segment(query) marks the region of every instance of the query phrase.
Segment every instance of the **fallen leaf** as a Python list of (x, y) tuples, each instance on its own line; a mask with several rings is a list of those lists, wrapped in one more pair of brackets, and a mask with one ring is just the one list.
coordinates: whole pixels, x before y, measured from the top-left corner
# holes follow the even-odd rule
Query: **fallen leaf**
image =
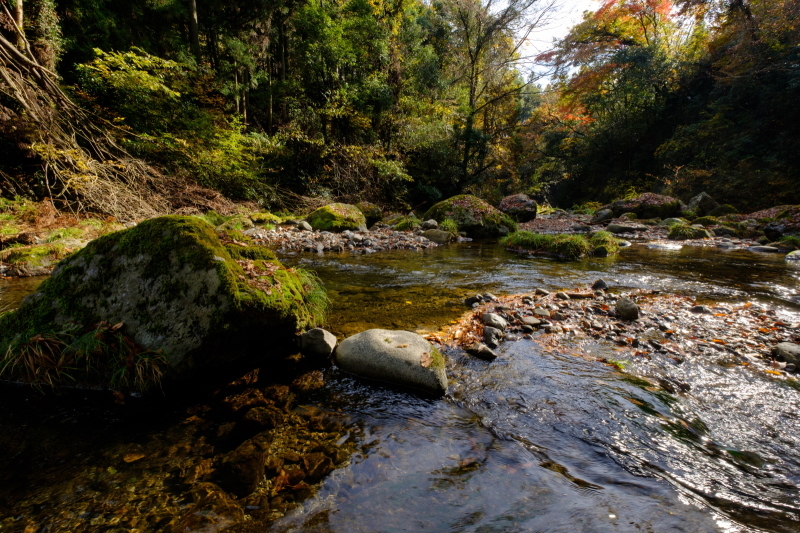
[(144, 458), (146, 454), (136, 453), (130, 453), (125, 455), (123, 459), (125, 463), (132, 463), (140, 460)]
[(429, 353), (425, 352), (421, 355), (420, 359), (420, 363), (422, 367), (427, 368), (430, 366), (433, 360), (432, 356)]
[(766, 373), (776, 375), (783, 375), (782, 372), (773, 370), (765, 370)]
[(400, 344), (402, 345), (398, 345), (395, 347), (400, 348), (405, 348), (409, 346), (408, 344)]

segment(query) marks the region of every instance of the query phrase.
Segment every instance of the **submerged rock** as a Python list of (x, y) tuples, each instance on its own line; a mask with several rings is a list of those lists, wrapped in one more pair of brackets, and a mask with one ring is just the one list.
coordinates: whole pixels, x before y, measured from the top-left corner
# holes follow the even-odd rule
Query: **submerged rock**
[(484, 360), (491, 361), (495, 360), (497, 356), (495, 352), (483, 343), (476, 343), (466, 348), (466, 352), (472, 355)]
[(437, 203), (425, 214), (424, 219), (434, 219), (440, 222), (446, 219), (451, 219), (456, 223), (460, 231), (465, 231), (469, 237), (498, 237), (517, 230), (516, 223), (503, 213), (481, 199), (471, 195), (459, 195)]
[(447, 380), (443, 355), (424, 338), (412, 332), (377, 329), (371, 329), (352, 336), (340, 343), (335, 352), (335, 363), (345, 371), (362, 377), (412, 388), (438, 395), (444, 394), (447, 388)]
[(800, 344), (788, 342), (783, 342), (776, 345), (772, 350), (772, 354), (781, 361), (791, 364), (793, 364), (800, 369)]
[(421, 234), (422, 236), (431, 241), (435, 243), (440, 245), (447, 244), (455, 240), (454, 234), (450, 232), (437, 229), (429, 229)]
[[(152, 389), (162, 377), (176, 379), (230, 369), (235, 365), (256, 365), (292, 346), (295, 332), (321, 321), (325, 295), (315, 276), (299, 269), (286, 269), (268, 249), (231, 242), (223, 243), (209, 224), (199, 218), (174, 216), (150, 219), (133, 228), (103, 236), (60, 263), (51, 276), (13, 312), (0, 316), (0, 349), (12, 359), (31, 352), (31, 341), (62, 353), (62, 366), (46, 366), (44, 359), (29, 367), (23, 364), (10, 364), (3, 378), (34, 382), (56, 382), (68, 376), (72, 384), (122, 388)], [(270, 351), (265, 352), (263, 339), (269, 339)]]

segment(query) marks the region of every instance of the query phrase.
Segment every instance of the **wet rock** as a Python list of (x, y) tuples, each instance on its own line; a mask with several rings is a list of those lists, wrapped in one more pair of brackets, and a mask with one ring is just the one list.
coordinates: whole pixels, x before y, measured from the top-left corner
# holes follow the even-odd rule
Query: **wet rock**
[(300, 221), (296, 226), (297, 231), (312, 231), (313, 227), (306, 221)]
[(771, 246), (751, 246), (747, 248), (749, 251), (761, 253), (780, 253), (781, 249)]
[(533, 310), (534, 315), (541, 317), (549, 318), (550, 316), (550, 311), (544, 308), (538, 307)]
[(218, 483), (223, 489), (240, 497), (245, 496), (253, 492), (265, 477), (265, 454), (263, 450), (251, 441), (247, 441), (233, 451), (221, 457), (215, 469), (214, 476)]
[(474, 295), (465, 299), (464, 302), (468, 307), (472, 307), (483, 302), (483, 296), (481, 295)]
[(611, 209), (605, 208), (607, 209), (600, 209), (595, 212), (591, 220), (590, 219), (590, 224), (599, 224), (606, 221), (610, 220), (614, 218), (614, 213)]
[(487, 361), (492, 361), (497, 358), (497, 354), (483, 343), (476, 343), (466, 348), (466, 352), (472, 355)]
[(320, 452), (316, 452), (305, 455), (302, 460), (303, 468), (306, 474), (306, 480), (311, 483), (315, 483), (319, 481), (335, 469), (335, 466), (331, 458)]
[(639, 307), (633, 301), (626, 297), (622, 297), (617, 302), (615, 308), (618, 316), (624, 320), (637, 320), (639, 317)]
[(173, 531), (220, 531), (230, 526), (244, 521), (245, 516), (243, 508), (239, 505), (218, 486), (212, 483), (199, 483), (192, 488), (192, 499), (194, 504), (181, 514)]
[(421, 234), (422, 236), (431, 241), (441, 245), (449, 243), (455, 241), (455, 236), (451, 232), (434, 229), (429, 229)]
[(795, 251), (791, 252), (786, 256), (785, 260), (788, 261), (800, 261), (800, 250)]
[(788, 342), (783, 342), (778, 344), (773, 348), (772, 353), (778, 360), (800, 367), (800, 344)]
[(537, 203), (528, 196), (524, 194), (515, 194), (502, 199), (499, 204), (499, 209), (504, 213), (513, 219), (518, 222), (528, 222), (536, 218), (538, 208)]
[(690, 308), (690, 312), (697, 314), (712, 314), (711, 310), (705, 306), (701, 305), (697, 305)]
[(321, 328), (314, 328), (307, 331), (300, 336), (299, 343), (301, 352), (306, 356), (318, 358), (327, 358), (331, 356), (336, 346), (337, 342), (335, 335)]
[(711, 229), (715, 235), (719, 237), (735, 237), (738, 235), (736, 230), (732, 228), (725, 226), (721, 226)]
[(557, 294), (556, 292), (555, 298), (561, 300), (569, 300), (570, 298), (570, 296), (565, 292), (558, 292)]
[(592, 284), (591, 288), (594, 290), (604, 290), (608, 289), (608, 285), (607, 282), (602, 279), (598, 279)]
[(551, 293), (550, 292), (544, 289), (540, 288), (536, 288), (534, 292), (536, 296), (547, 296)]
[(363, 377), (418, 389), (438, 395), (444, 394), (447, 387), (447, 380), (443, 355), (424, 338), (412, 332), (372, 329), (352, 336), (340, 343), (335, 352), (336, 364), (345, 371)]
[(264, 431), (278, 427), (282, 424), (285, 418), (285, 414), (280, 409), (273, 407), (255, 407), (248, 410), (243, 419), (243, 425), (254, 434), (261, 431)]
[(496, 348), (501, 342), (503, 337), (503, 333), (500, 329), (489, 326), (484, 326), (483, 331), (484, 342), (491, 348)]
[(500, 316), (494, 313), (484, 313), (481, 317), (482, 322), (486, 325), (499, 330), (503, 331), (507, 328), (508, 324), (506, 320)]
[(498, 298), (494, 295), (490, 293), (486, 292), (488, 293), (484, 293), (483, 296), (484, 301), (498, 301)]

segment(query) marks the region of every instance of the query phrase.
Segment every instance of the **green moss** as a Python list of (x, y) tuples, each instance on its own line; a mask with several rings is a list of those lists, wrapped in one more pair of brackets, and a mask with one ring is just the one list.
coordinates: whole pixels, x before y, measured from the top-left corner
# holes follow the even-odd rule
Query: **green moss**
[(382, 219), (383, 215), (381, 208), (376, 205), (369, 202), (363, 201), (365, 202), (360, 202), (355, 205), (361, 212), (364, 215), (367, 225), (371, 225), (378, 222)]
[(618, 253), (619, 249), (620, 240), (607, 231), (598, 231), (591, 234), (589, 240), (592, 246), (596, 249), (603, 246), (608, 254)]
[(397, 231), (407, 231), (417, 229), (420, 225), (421, 221), (417, 218), (413, 216), (409, 216), (407, 217), (400, 217), (399, 219), (395, 219), (394, 224), (394, 229)]
[(224, 223), (227, 220), (221, 215), (214, 210), (210, 210), (200, 217), (211, 225), (216, 227)]
[(439, 225), (439, 229), (443, 231), (447, 231), (454, 234), (457, 234), (459, 230), (458, 225), (454, 220), (450, 219), (444, 219)]
[(268, 212), (263, 213), (255, 213), (250, 215), (250, 218), (253, 223), (258, 225), (279, 224), (283, 221), (281, 217)]
[(366, 227), (366, 221), (364, 216), (358, 208), (348, 204), (335, 203), (320, 208), (313, 212), (307, 219), (308, 223), (316, 230), (336, 231), (337, 232), (348, 230), (358, 230)]
[(236, 215), (238, 216), (231, 217), (221, 224), (216, 227), (217, 231), (224, 231), (235, 230), (240, 231), (250, 229), (254, 227), (254, 224), (250, 217), (242, 215)]
[(431, 354), (432, 360), (430, 367), (436, 369), (445, 368), (445, 360), (443, 354), (434, 346), (432, 346)]
[(800, 249), (800, 236), (792, 235), (785, 235), (780, 238), (778, 242), (782, 245), (796, 250)]
[(706, 230), (702, 228), (691, 226), (687, 224), (677, 224), (672, 226), (671, 226), (668, 235), (668, 239), (673, 240), (681, 240), (705, 238), (710, 238), (711, 234)]
[(72, 227), (68, 228), (61, 228), (53, 231), (49, 233), (45, 239), (45, 242), (51, 243), (59, 240), (68, 239), (76, 239), (81, 237), (86, 233), (83, 229), (76, 227)]
[(56, 243), (39, 245), (11, 247), (0, 253), (0, 260), (9, 264), (16, 265), (25, 264), (31, 266), (49, 266), (58, 261), (68, 256), (70, 253), (64, 246)]
[(595, 248), (587, 238), (581, 235), (549, 234), (541, 234), (525, 231), (518, 231), (505, 237), (500, 240), (501, 245), (511, 248), (520, 249), (534, 252), (551, 254), (566, 260), (575, 260), (590, 254)]
[(80, 227), (86, 228), (99, 229), (104, 226), (104, 222), (98, 219), (91, 218), (80, 221), (78, 225)]
[(707, 227), (719, 225), (719, 221), (716, 217), (710, 216), (706, 216), (695, 219), (692, 223), (697, 224)]

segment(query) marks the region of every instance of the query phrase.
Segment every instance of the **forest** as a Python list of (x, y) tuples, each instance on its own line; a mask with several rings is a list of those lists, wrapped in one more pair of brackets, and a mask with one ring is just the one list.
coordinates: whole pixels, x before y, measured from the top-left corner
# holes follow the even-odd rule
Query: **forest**
[(53, 199), (67, 205), (124, 219), (206, 207), (218, 198), (255, 202), (268, 209), (288, 208), (307, 197), (370, 202), (398, 209), (415, 209), (459, 193), (472, 193), (494, 203), (507, 194), (526, 193), (540, 202), (569, 208), (650, 191), (686, 198), (703, 191), (744, 211), (793, 202), (800, 190), (795, 174), (800, 162), (800, 112), (793, 106), (800, 90), (800, 1), (789, 0), (603, 0), (547, 52), (533, 54), (527, 44), (557, 11), (551, 0), (240, 0), (0, 0), (0, 195)]

